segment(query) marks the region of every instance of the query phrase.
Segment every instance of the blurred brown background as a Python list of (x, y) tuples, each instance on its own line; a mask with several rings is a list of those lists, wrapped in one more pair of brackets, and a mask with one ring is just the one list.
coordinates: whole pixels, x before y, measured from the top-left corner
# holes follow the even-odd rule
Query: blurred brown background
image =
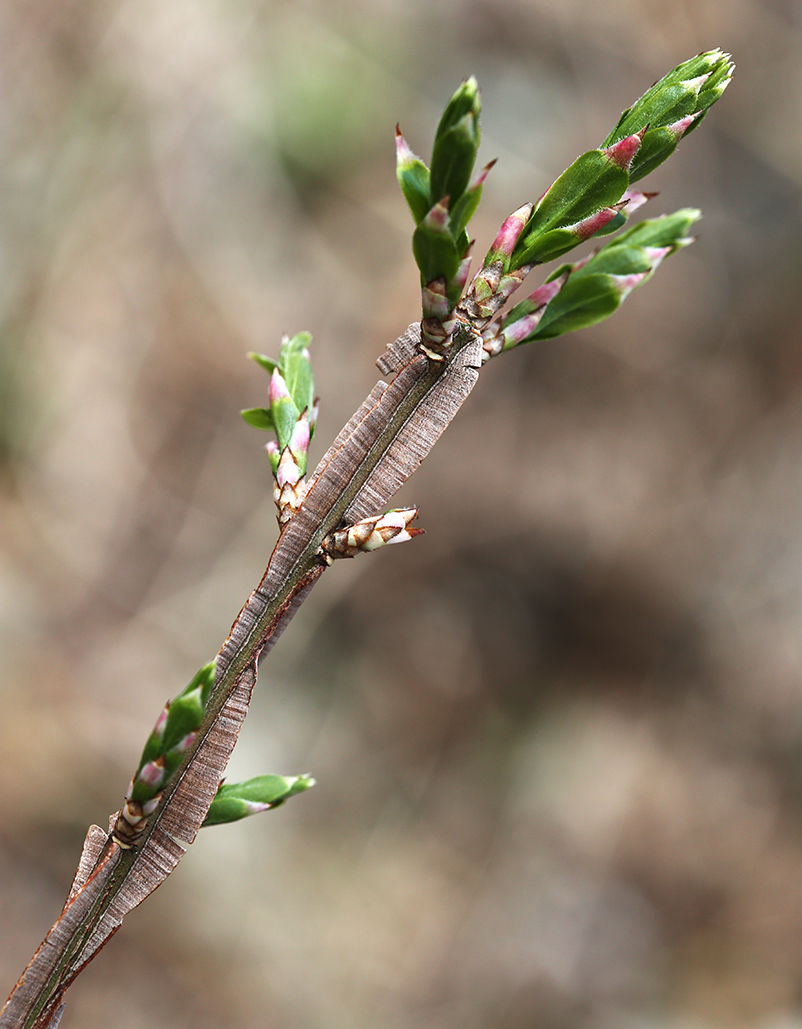
[(60, 909), (87, 825), (116, 809), (157, 711), (216, 650), (265, 564), (276, 534), (263, 440), (239, 420), (238, 409), (262, 403), (267, 379), (244, 352), (276, 352), (281, 333), (310, 329), (322, 408), (315, 459), (378, 376), (372, 361), (419, 309), (408, 213), (394, 181), (393, 125), (426, 157), (440, 109), (461, 79), (475, 72), (484, 92), (482, 163), (498, 156), (474, 230), (482, 254), (500, 220), (606, 135), (621, 110), (677, 62), (717, 44), (733, 52), (739, 69), (721, 104), (644, 187), (662, 191), (649, 213), (701, 206), (698, 243), (673, 259), (604, 326), (494, 360), (444, 439), (399, 499), (419, 502), (425, 538), (330, 571), (262, 670), (258, 693), (229, 774), (311, 771), (320, 784), (279, 812), (203, 833), (175, 875), (138, 911), (71, 991), (63, 1027), (263, 1029), (590, 1029), (802, 1026), (802, 660), (800, 566), (802, 107), (802, 6), (789, 0), (668, 0), (329, 3), (190, 0), (9, 0), (0, 6), (0, 426), (2, 713), (0, 724), (0, 983), (4, 997)]

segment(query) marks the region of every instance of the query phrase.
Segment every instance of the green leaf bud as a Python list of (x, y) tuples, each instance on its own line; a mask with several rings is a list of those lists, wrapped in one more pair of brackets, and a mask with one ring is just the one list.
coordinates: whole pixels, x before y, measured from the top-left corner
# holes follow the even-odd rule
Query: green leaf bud
[(424, 162), (411, 151), (397, 125), (396, 130), (396, 169), (399, 186), (409, 206), (416, 226), (422, 221), (432, 206), (430, 191), (430, 173)]
[(493, 160), (486, 165), (468, 188), (451, 207), (449, 222), (451, 232), (456, 242), (458, 251), (463, 252), (470, 245), (466, 227), (475, 213), (480, 202), (484, 183), (490, 171), (497, 161)]
[(299, 412), (311, 409), (314, 399), (314, 385), (308, 347), (311, 342), (311, 334), (302, 331), (291, 338), (285, 337), (282, 341), (279, 360), (279, 368), (290, 396)]
[(651, 87), (636, 103), (622, 113), (615, 127), (601, 146), (610, 146), (632, 133), (639, 132), (648, 126), (641, 149), (632, 164), (629, 181), (634, 182), (646, 175), (670, 156), (682, 136), (697, 127), (707, 111), (720, 97), (728, 85), (734, 69), (729, 55), (715, 48), (679, 65)]
[(201, 691), (199, 687), (190, 692), (182, 694), (170, 704), (162, 744), (162, 753), (165, 754), (177, 747), (190, 734), (196, 731), (202, 722), (204, 710), (201, 697)]
[(279, 806), (291, 797), (315, 785), (315, 780), (308, 775), (294, 776), (262, 775), (241, 783), (225, 784), (220, 785), (202, 826), (222, 824), (235, 821), (267, 809)]
[(270, 409), (280, 449), (283, 450), (288, 444), (301, 412), (291, 397), (285, 381), (278, 367), (271, 376), (269, 391)]
[(470, 77), (454, 94), (444, 112), (435, 135), (431, 162), (430, 197), (433, 204), (448, 196), (454, 206), (467, 188), (472, 174), (480, 139), (479, 121), (480, 101), (478, 86), (475, 77)]

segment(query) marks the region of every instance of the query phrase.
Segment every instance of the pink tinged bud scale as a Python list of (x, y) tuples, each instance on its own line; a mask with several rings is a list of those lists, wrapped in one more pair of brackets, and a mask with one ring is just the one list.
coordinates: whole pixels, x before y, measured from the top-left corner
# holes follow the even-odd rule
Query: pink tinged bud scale
[(170, 704), (168, 702), (163, 709), (157, 720), (153, 730), (153, 735), (162, 738), (169, 713)]
[(645, 126), (640, 132), (628, 136), (602, 151), (608, 159), (619, 168), (628, 171), (634, 158), (637, 153), (646, 130)]
[(452, 284), (456, 292), (462, 293), (468, 280), (472, 257), (472, 252), (474, 241), (471, 241), (462, 259)]
[(143, 815), (148, 816), (154, 812), (158, 806), (162, 798), (163, 794), (159, 793), (142, 805), (142, 809)]
[(665, 127), (667, 131), (674, 135), (678, 141), (687, 131), (690, 127), (697, 119), (701, 117), (704, 112), (700, 111), (688, 115)]
[(626, 202), (626, 213), (628, 217), (648, 201), (659, 195), (656, 191), (647, 192), (634, 189), (625, 191), (621, 199), (621, 203)]
[(399, 123), (397, 124), (395, 137), (396, 153), (398, 163), (405, 163), (415, 161), (419, 159), (407, 144), (401, 132)]
[(625, 275), (615, 275), (611, 274), (609, 277), (614, 287), (620, 295), (622, 301), (628, 296), (631, 291), (642, 283), (651, 273), (649, 272), (642, 272)]
[(184, 753), (193, 742), (196, 736), (196, 732), (190, 732), (184, 737), (171, 749), (170, 753)]
[(382, 515), (373, 516), (331, 534), (322, 544), (321, 555), (329, 565), (337, 557), (354, 557), (358, 551), (370, 552), (388, 544), (404, 542), (422, 534), (424, 530), (408, 527), (410, 522), (417, 516), (418, 508), (392, 510)]
[(290, 395), (285, 381), (279, 369), (275, 368), (272, 374), (269, 386), (268, 396), (271, 404), (283, 399), (290, 399)]
[(541, 320), (546, 310), (545, 305), (536, 311), (524, 316), (502, 331), (501, 336), (501, 350), (508, 350), (520, 344), (533, 332)]
[(303, 412), (293, 428), (288, 446), (292, 452), (296, 459), (305, 458), (308, 452), (310, 437), (310, 427), (306, 412)]
[(601, 210), (570, 227), (569, 230), (576, 234), (577, 241), (581, 242), (590, 238), (607, 225), (628, 203), (627, 199)]
[(489, 250), (484, 263), (485, 267), (492, 264), (500, 259), (509, 259), (513, 252), (518, 241), (532, 214), (535, 205), (528, 202), (508, 216), (502, 224), (494, 241)]
[(441, 277), (426, 284), (422, 289), (422, 310), (424, 319), (432, 318), (442, 321), (448, 317), (451, 311), (447, 295), (447, 286), (445, 278)]
[(146, 763), (138, 773), (137, 778), (139, 781), (152, 788), (157, 788), (162, 783), (165, 774), (164, 759), (162, 756), (153, 761)]
[(295, 485), (301, 479), (301, 473), (297, 462), (289, 446), (282, 451), (276, 472), (276, 482), (280, 488), (287, 484)]
[(642, 249), (645, 256), (650, 263), (652, 273), (661, 264), (665, 257), (672, 253), (674, 248), (672, 246), (658, 247), (654, 247), (644, 246)]
[(449, 214), (449, 197), (446, 195), (438, 200), (426, 216), (423, 223), (426, 226), (437, 231), (444, 232), (448, 232)]

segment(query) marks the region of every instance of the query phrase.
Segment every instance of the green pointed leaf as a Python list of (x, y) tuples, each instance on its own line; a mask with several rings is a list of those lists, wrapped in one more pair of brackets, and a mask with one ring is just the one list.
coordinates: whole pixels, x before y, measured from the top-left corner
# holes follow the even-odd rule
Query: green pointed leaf
[(314, 398), (313, 377), (307, 349), (311, 342), (311, 334), (303, 332), (282, 343), (279, 360), (279, 369), (285, 381), (288, 390), (298, 412), (310, 409)]
[(557, 228), (545, 232), (541, 235), (534, 235), (532, 244), (525, 250), (526, 261), (518, 261), (514, 252), (512, 265), (513, 270), (523, 263), (545, 263), (562, 256), (578, 245), (578, 240), (576, 232), (566, 229)]
[(542, 319), (531, 339), (546, 340), (595, 324), (612, 314), (621, 305), (622, 297), (610, 276), (602, 274), (590, 274), (576, 279), (570, 278), (563, 289), (548, 306)]
[(266, 408), (253, 408), (249, 409), (243, 409), (240, 413), (245, 422), (255, 428), (264, 431), (275, 431), (272, 415), (270, 409)]
[[(641, 222), (611, 241), (597, 252), (575, 266), (564, 265), (556, 269), (546, 281), (552, 281), (567, 272), (571, 273), (565, 285), (549, 303), (533, 333), (514, 345), (519, 345), (536, 340), (547, 340), (594, 324), (606, 318), (617, 309), (634, 286), (647, 282), (668, 247), (670, 253), (690, 242), (688, 231), (701, 214), (696, 209), (682, 209), (669, 215)], [(524, 300), (509, 311), (502, 323), (502, 329), (508, 328), (536, 308), (529, 300)], [(642, 277), (633, 283), (629, 277)]]
[(463, 254), (468, 245), (469, 241), (468, 234), (465, 229), (478, 208), (482, 195), (483, 186), (480, 184), (474, 188), (466, 190), (459, 198), (450, 210), (449, 225), (452, 235), (456, 242), (457, 251)]
[(435, 134), (435, 145), (442, 136), (464, 119), (466, 115), (472, 114), (476, 121), (476, 142), (478, 146), (478, 118), (481, 108), (480, 94), (477, 79), (472, 75), (462, 83), (452, 96), (443, 112)]
[[(546, 239), (548, 233), (564, 231), (619, 201), (630, 183), (628, 173), (600, 150), (592, 150), (580, 156), (554, 183), (539, 202), (516, 245), (510, 265), (513, 270), (529, 263), (549, 260), (566, 252), (568, 237), (552, 236)], [(574, 245), (579, 241), (574, 237)]]
[(399, 155), (397, 162), (397, 177), (399, 185), (411, 211), (416, 225), (420, 223), (433, 205), (430, 198), (430, 175), (429, 170), (423, 161), (409, 152), (403, 156)]
[(267, 356), (256, 352), (248, 352), (247, 357), (254, 361), (270, 374), (272, 374), (273, 370), (278, 366), (278, 362)]
[(452, 205), (459, 200), (469, 185), (475, 162), (478, 149), (475, 128), (475, 118), (469, 113), (462, 121), (441, 136), (435, 143), (432, 158), (430, 193), (434, 203), (448, 196)]
[(436, 131), (430, 165), (430, 196), (432, 205), (448, 196), (452, 209), (467, 188), (470, 180), (480, 140), (479, 117), (481, 106), (478, 85), (475, 78), (471, 77), (459, 87), (447, 105)]
[(687, 240), (688, 234), (693, 224), (701, 218), (701, 211), (693, 208), (684, 208), (670, 214), (653, 219), (648, 219), (640, 222), (616, 238), (609, 246), (636, 246), (647, 247), (680, 246)]
[(583, 277), (586, 267), (590, 267), (593, 274), (605, 274), (621, 276), (650, 272), (653, 265), (643, 247), (620, 245), (611, 245), (601, 249), (587, 264), (574, 273), (574, 277)]

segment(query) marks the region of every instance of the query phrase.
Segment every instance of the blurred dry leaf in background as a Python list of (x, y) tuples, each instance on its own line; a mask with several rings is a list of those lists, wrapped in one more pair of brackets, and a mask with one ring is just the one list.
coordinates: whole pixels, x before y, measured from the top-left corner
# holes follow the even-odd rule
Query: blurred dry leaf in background
[[(802, 595), (800, 588), (802, 147), (802, 6), (789, 0), (652, 4), (643, 0), (344, 4), (9, 0), (0, 10), (0, 318), (1, 557), (0, 971), (9, 988), (60, 908), (88, 824), (116, 809), (156, 713), (217, 648), (264, 565), (275, 538), (268, 463), (238, 409), (263, 402), (264, 378), (243, 353), (276, 350), (281, 333), (310, 329), (321, 405), (317, 457), (375, 380), (374, 359), (419, 311), (406, 208), (395, 184), (392, 128), (399, 118), (411, 145), (428, 138), (445, 98), (471, 72), (483, 87), (483, 160), (499, 157), (473, 230), (482, 253), (501, 219), (607, 133), (622, 108), (677, 62), (714, 45), (734, 53), (737, 80), (705, 125), (655, 177), (654, 214), (688, 204), (704, 210), (698, 240), (603, 326), (494, 361), (461, 414), (400, 500), (415, 499), (428, 534), (403, 553), (358, 560), (326, 576), (265, 667), (230, 774), (312, 771), (320, 785), (278, 814), (205, 833), (171, 882), (137, 913), (72, 991), (64, 1025), (134, 1027), (501, 1029), (648, 1026), (796, 1026), (802, 1024)], [(497, 550), (476, 544), (477, 527), (495, 516)]]

